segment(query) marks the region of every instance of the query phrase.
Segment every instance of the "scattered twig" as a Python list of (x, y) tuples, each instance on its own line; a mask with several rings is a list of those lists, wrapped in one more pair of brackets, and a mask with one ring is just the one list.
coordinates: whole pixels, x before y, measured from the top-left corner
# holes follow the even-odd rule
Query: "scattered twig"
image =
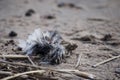
[(27, 56), (29, 61), (31, 62), (31, 64), (35, 66), (35, 64), (31, 59), (29, 56)]
[(37, 65), (33, 66), (35, 65), (31, 65), (23, 63), (19, 63), (11, 62), (0, 60), (0, 63), (11, 64), (12, 65), (23, 66), (35, 68), (40, 69), (46, 69), (44, 67), (36, 66)]
[(110, 21), (105, 19), (100, 18), (89, 18), (86, 20), (95, 21)]
[(92, 74), (86, 73), (88, 72), (84, 72), (77, 70), (65, 69), (58, 69), (55, 71), (66, 73), (71, 73), (80, 77), (86, 78), (89, 79), (95, 79), (95, 76)]
[(62, 75), (60, 77), (64, 80), (70, 80), (74, 78), (76, 79), (80, 79), (80, 77), (71, 73), (72, 74), (68, 73), (63, 73), (59, 74)]
[(9, 80), (15, 78), (19, 76), (28, 74), (35, 73), (43, 74), (45, 71), (46, 70), (37, 70), (33, 71), (30, 71), (21, 73), (15, 74), (16, 75), (6, 77), (0, 80)]
[(78, 54), (78, 58), (77, 63), (76, 62), (75, 68), (79, 68), (78, 67), (80, 64), (81, 59), (82, 55), (83, 54)]
[[(25, 55), (0, 55), (0, 58), (11, 58), (15, 59), (13, 58), (17, 59), (15, 58), (21, 58), (19, 59), (23, 58), (27, 59), (28, 57)], [(39, 56), (32, 56), (32, 58), (39, 58)]]
[(0, 74), (8, 75), (12, 75), (13, 73), (12, 72), (4, 71), (0, 71)]
[(82, 77), (90, 79), (94, 79), (95, 78), (94, 75), (84, 72), (77, 70), (63, 69), (53, 69), (44, 67), (36, 66), (38, 65), (33, 66), (35, 65), (30, 65), (22, 63), (17, 63), (4, 61), (0, 60), (0, 63), (4, 63), (14, 65), (24, 66), (31, 67), (44, 70), (49, 70), (59, 72), (66, 73), (70, 73), (71, 75), (71, 73), (80, 77)]
[(120, 55), (116, 56), (115, 56), (106, 60), (105, 60), (94, 65), (91, 67), (96, 67), (100, 65), (108, 62), (118, 58), (120, 57)]
[(105, 47), (109, 49), (110, 49), (114, 52), (116, 53), (120, 53), (120, 50), (112, 48), (108, 46)]

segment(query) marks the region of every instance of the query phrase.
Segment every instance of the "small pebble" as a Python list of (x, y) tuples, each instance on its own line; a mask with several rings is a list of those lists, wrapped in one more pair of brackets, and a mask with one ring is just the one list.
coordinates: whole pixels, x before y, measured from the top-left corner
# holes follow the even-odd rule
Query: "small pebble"
[(48, 19), (54, 19), (56, 17), (52, 15), (48, 15), (43, 18)]
[(9, 34), (9, 37), (16, 37), (17, 35), (17, 33), (13, 31), (12, 30)]
[(25, 14), (25, 16), (29, 17), (32, 16), (33, 13), (34, 15), (35, 11), (33, 9), (29, 9)]
[(75, 7), (76, 6), (72, 3), (70, 3), (67, 5), (71, 8)]
[(8, 43), (3, 44), (6, 46), (8, 46)]
[(60, 3), (56, 6), (61, 7), (67, 7), (74, 8), (78, 8), (78, 7), (74, 5), (76, 4), (70, 3), (64, 3), (62, 2)]
[(64, 7), (65, 5), (65, 3), (60, 3), (56, 6), (60, 7)]
[(14, 40), (9, 40), (9, 42), (7, 43), (14, 45), (15, 44)]
[(107, 41), (112, 39), (112, 36), (109, 34), (107, 34), (100, 40)]
[(21, 51), (22, 51), (22, 48), (18, 47), (17, 48), (16, 50)]

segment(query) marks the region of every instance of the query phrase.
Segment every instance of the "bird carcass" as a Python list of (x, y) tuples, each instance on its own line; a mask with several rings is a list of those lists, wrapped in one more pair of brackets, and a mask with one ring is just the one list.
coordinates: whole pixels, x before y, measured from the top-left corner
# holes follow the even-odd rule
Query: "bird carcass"
[(78, 47), (77, 46), (76, 44), (64, 41), (63, 39), (57, 31), (43, 31), (39, 28), (40, 29), (36, 29), (31, 35), (29, 35), (27, 40), (26, 41), (22, 40), (19, 40), (19, 45), (18, 45), (26, 55), (40, 55), (40, 59), (44, 62), (47, 62), (51, 64), (60, 64), (66, 57), (67, 56), (74, 50)]

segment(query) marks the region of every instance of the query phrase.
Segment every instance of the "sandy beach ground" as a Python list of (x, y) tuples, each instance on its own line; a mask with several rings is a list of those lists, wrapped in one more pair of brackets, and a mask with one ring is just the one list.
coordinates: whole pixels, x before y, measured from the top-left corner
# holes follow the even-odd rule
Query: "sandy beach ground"
[[(82, 71), (94, 74), (97, 78), (99, 80), (120, 80), (120, 73), (115, 73), (116, 69), (120, 68), (120, 58), (114, 60), (104, 64), (98, 66), (98, 67), (94, 68), (91, 66), (97, 63), (112, 57), (120, 55), (120, 0), (0, 0), (0, 54), (19, 54), (18, 52), (14, 52), (12, 48), (16, 48), (16, 45), (11, 44), (5, 45), (9, 40), (14, 40), (15, 44), (18, 44), (18, 39), (26, 39), (30, 33), (32, 33), (35, 29), (40, 28), (44, 31), (45, 30), (57, 30), (62, 36), (65, 40), (71, 41), (75, 42), (78, 46), (78, 47), (69, 58), (67, 58), (65, 63), (62, 63), (58, 65), (40, 65), (42, 66), (61, 69), (59, 68), (68, 69), (75, 69), (75, 67), (77, 59), (77, 54), (82, 54), (80, 65), (77, 69), (81, 70)], [(7, 35), (12, 31), (15, 31), (17, 34), (17, 36), (12, 38)], [(26, 12), (30, 9), (34, 10), (34, 13), (31, 15), (26, 15)], [(75, 79), (74, 77), (70, 79), (73, 80), (87, 80), (83, 78), (79, 79)], [(0, 70), (4, 70), (1, 65)], [(71, 80), (69, 79), (65, 79), (65, 78), (62, 80)], [(3, 75), (0, 75), (1, 79)], [(28, 79), (31, 80), (36, 80), (34, 79)], [(84, 39), (81, 38), (86, 38)], [(17, 71), (12, 71), (15, 72)]]

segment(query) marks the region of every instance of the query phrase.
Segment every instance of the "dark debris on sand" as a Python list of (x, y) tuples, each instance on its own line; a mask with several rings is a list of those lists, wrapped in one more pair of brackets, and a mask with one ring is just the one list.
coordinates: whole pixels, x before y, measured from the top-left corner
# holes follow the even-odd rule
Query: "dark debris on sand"
[(36, 12), (32, 9), (28, 9), (25, 14), (26, 18), (27, 17), (33, 16), (31, 15), (34, 14)]
[(10, 37), (16, 37), (17, 35), (18, 34), (14, 31), (12, 31), (7, 35)]

